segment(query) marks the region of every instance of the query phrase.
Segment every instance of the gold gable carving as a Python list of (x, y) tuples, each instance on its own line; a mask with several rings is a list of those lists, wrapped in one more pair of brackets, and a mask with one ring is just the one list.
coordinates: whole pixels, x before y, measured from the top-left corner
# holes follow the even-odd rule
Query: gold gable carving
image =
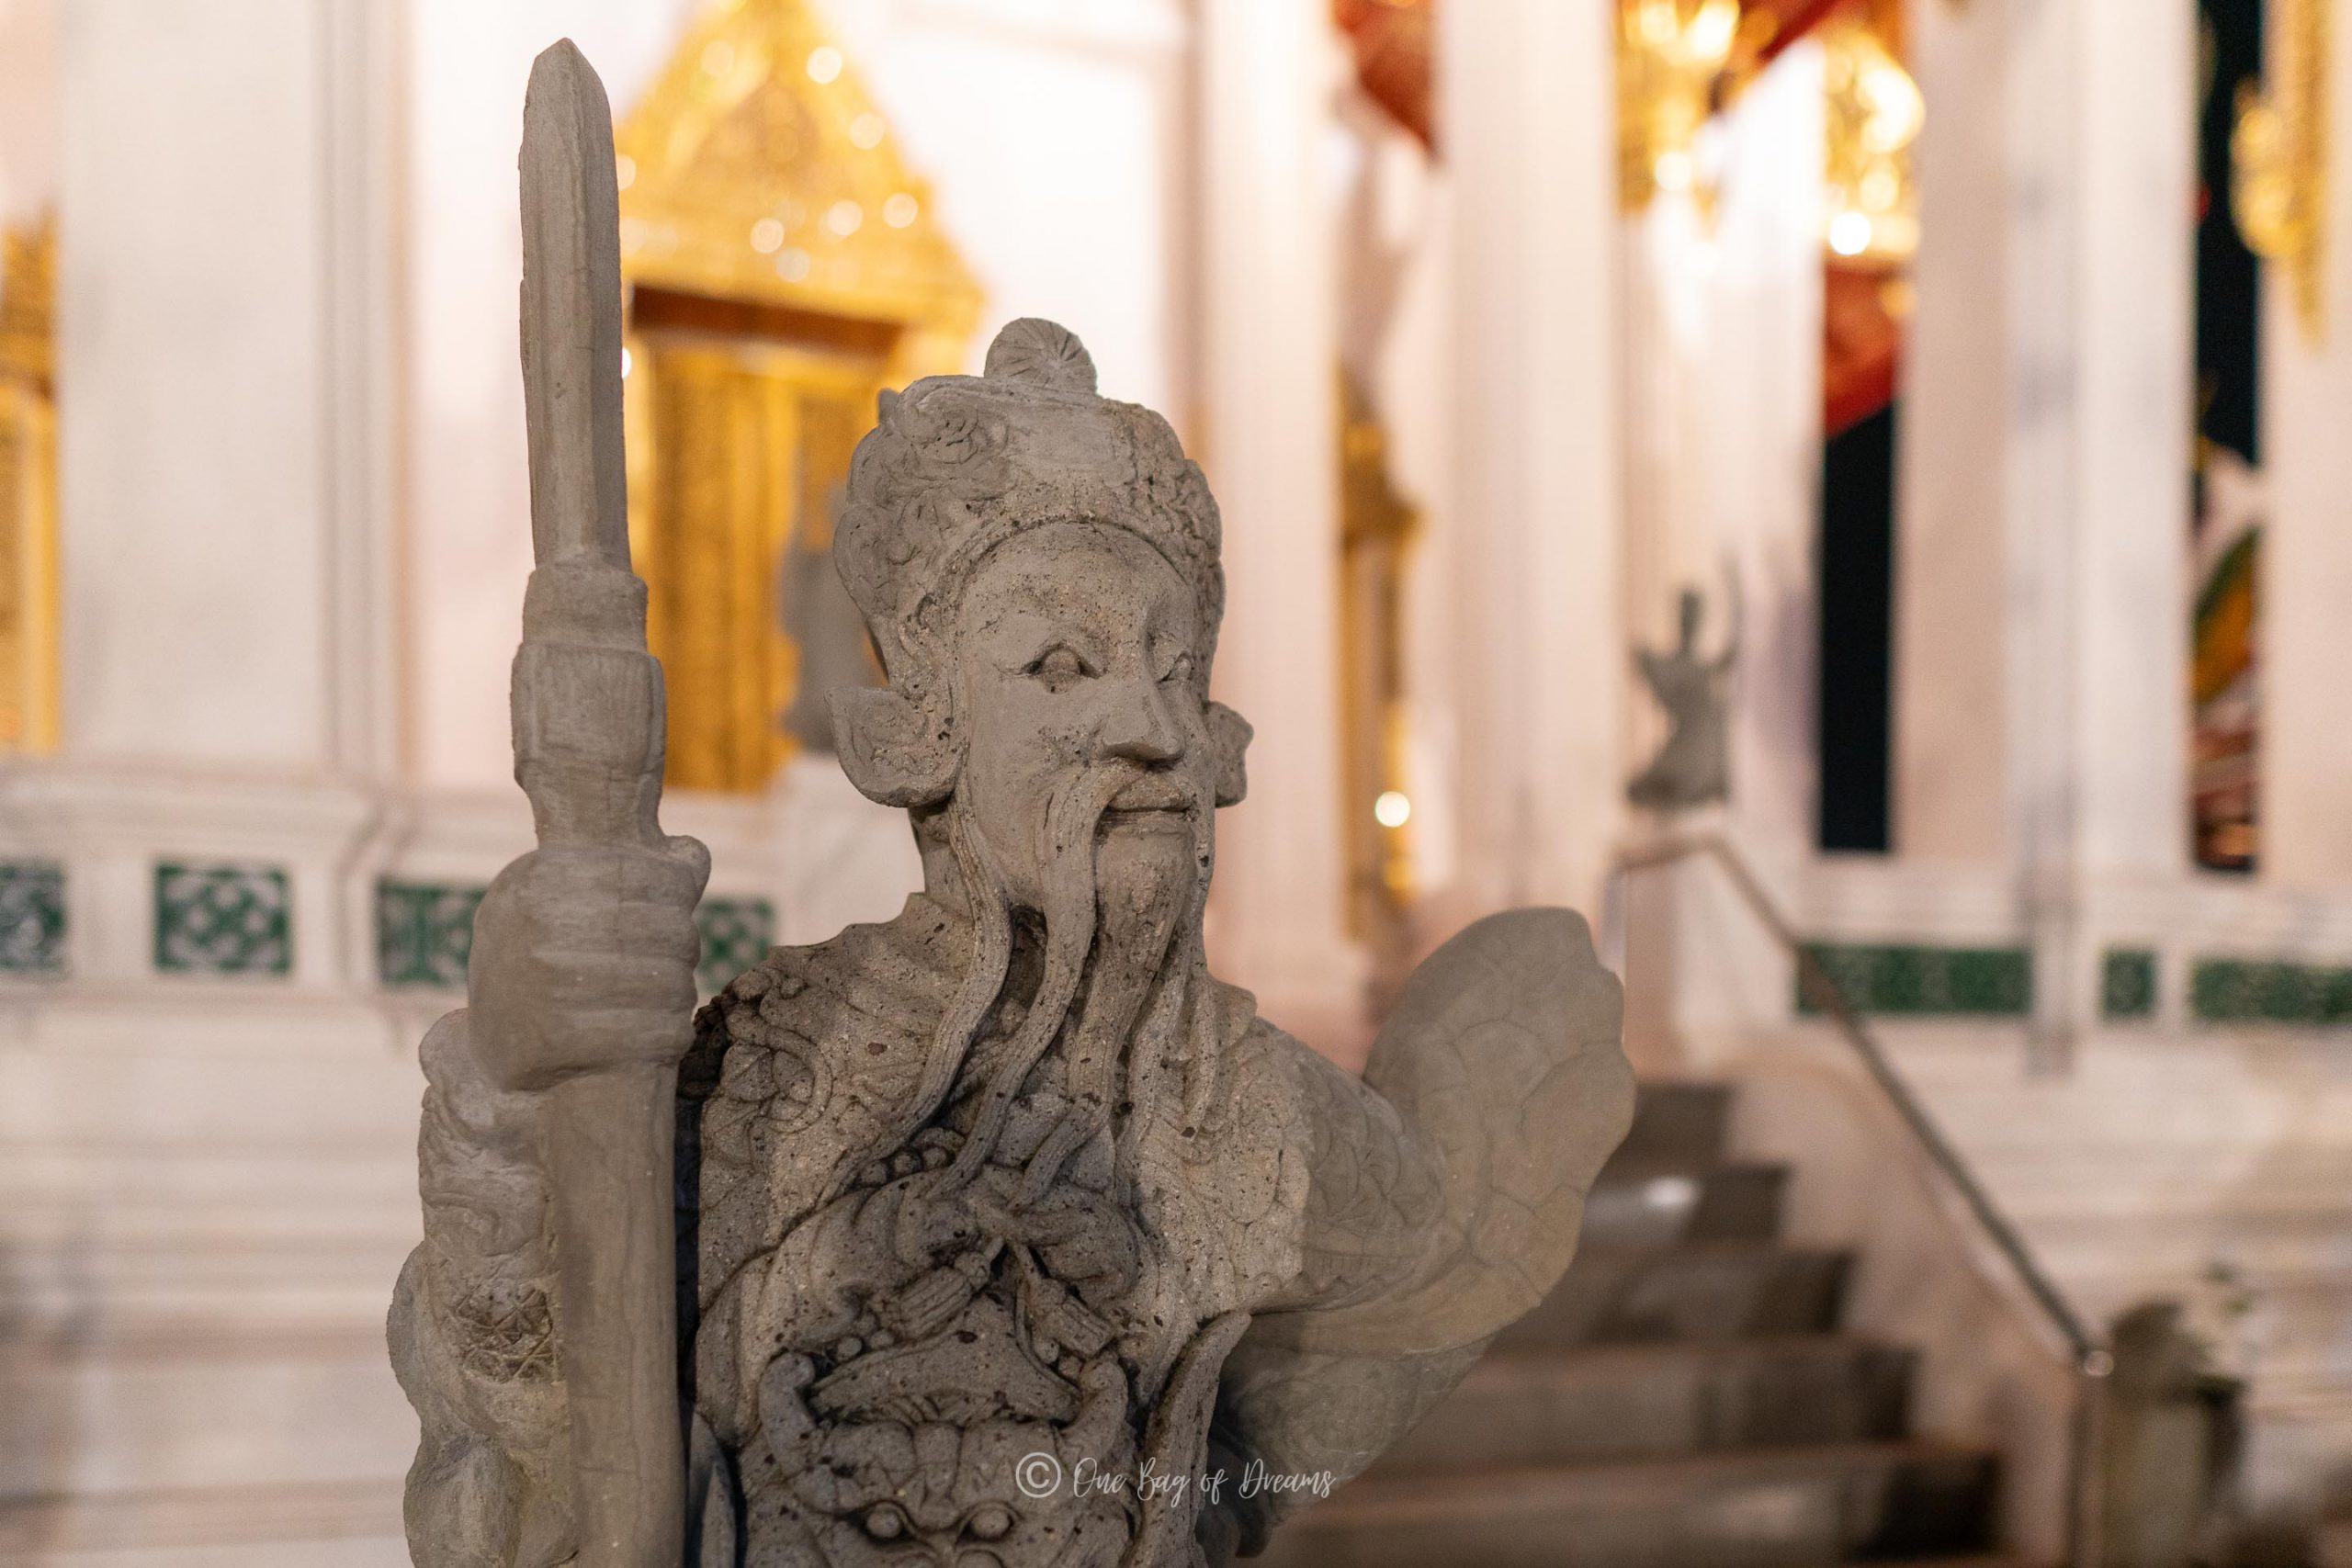
[(636, 285), (895, 324), (903, 331), (892, 368), (907, 377), (956, 368), (982, 302), (978, 284), (933, 217), (931, 186), (905, 165), (887, 121), (805, 0), (715, 0), (690, 27), (679, 49), (617, 132), (625, 274)]
[(831, 524), (855, 442), (871, 425), (879, 389), (962, 367), (982, 302), (977, 284), (934, 220), (930, 186), (905, 165), (887, 121), (805, 0), (711, 0), (615, 136), (628, 322), (625, 392), (633, 558), (649, 588), (648, 637), (670, 677), (667, 780), (673, 787), (748, 793), (763, 790), (799, 746), (830, 746), (824, 694), (873, 674), (863, 628), (830, 566)]

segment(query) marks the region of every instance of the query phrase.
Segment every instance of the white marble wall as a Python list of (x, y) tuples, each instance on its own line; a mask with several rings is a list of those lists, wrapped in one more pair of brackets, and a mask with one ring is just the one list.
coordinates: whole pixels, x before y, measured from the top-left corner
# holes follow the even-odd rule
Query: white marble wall
[(0, 227), (14, 227), (40, 217), (55, 200), (59, 109), (57, 98), (58, 0), (0, 0)]

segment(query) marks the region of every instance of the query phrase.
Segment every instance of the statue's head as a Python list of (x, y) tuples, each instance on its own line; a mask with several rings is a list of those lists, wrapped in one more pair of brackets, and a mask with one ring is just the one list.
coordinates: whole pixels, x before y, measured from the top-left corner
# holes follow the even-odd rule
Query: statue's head
[(1075, 335), (1051, 322), (1023, 319), (1005, 327), (989, 350), (985, 376), (931, 378), (881, 401), (879, 424), (858, 447), (834, 547), (839, 569), (873, 636), (888, 683), (832, 696), (839, 750), (847, 773), (869, 798), (926, 813), (949, 806), (1015, 904), (1042, 908), (1057, 852), (1098, 829), (1127, 855), (1206, 864), (1212, 809), (1240, 797), (1248, 726), (1206, 694), (1224, 599), (1217, 511), (1201, 474), (1159, 414), (1096, 395), (1093, 365)]

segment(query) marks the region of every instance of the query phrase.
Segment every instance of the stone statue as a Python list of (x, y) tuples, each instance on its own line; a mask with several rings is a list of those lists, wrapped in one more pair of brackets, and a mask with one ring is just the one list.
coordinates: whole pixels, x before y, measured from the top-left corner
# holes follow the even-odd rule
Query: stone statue
[(1731, 625), (1723, 651), (1713, 659), (1702, 658), (1697, 646), (1704, 612), (1703, 596), (1695, 589), (1683, 589), (1679, 597), (1679, 642), (1673, 650), (1636, 649), (1635, 665), (1668, 716), (1671, 728), (1668, 739), (1647, 767), (1628, 784), (1627, 796), (1634, 806), (1659, 811), (1685, 809), (1726, 800), (1729, 793), (1728, 702), (1730, 678), (1738, 656), (1742, 614), (1736, 576), (1730, 578)]
[[(1533, 909), (1486, 919), (1444, 945), (1408, 979), (1359, 1081), (1299, 1044), (1206, 970), (1201, 932), (1217, 808), (1242, 798), (1248, 725), (1206, 694), (1224, 597), (1216, 505), (1158, 414), (1099, 396), (1087, 351), (1062, 327), (1026, 319), (998, 335), (981, 378), (936, 377), (892, 396), (856, 454), (834, 554), (888, 679), (832, 698), (838, 756), (861, 792), (909, 813), (926, 881), (896, 919), (768, 956), (688, 1021), (699, 852), (655, 830), (650, 805), (603, 839), (551, 839), (502, 875), (479, 917), (469, 1004), (428, 1034), (422, 1178), (427, 1227), (392, 1306), (393, 1359), (424, 1429), (406, 1500), (412, 1555), (422, 1568), (833, 1568), (909, 1562), (984, 1568), (1191, 1568), (1256, 1551), (1283, 1515), (1362, 1470), (1459, 1380), (1492, 1335), (1541, 1300), (1570, 1260), (1585, 1191), (1632, 1114), (1617, 988), (1575, 913)], [(516, 671), (518, 772), (537, 804), (549, 781), (524, 747), (542, 706), (633, 735), (565, 777), (639, 806), (659, 791), (659, 704), (531, 674), (553, 592), (544, 548)], [(674, 1071), (674, 1151), (635, 1092), (565, 1104), (566, 1088)], [(526, 115), (526, 209), (543, 82), (594, 82), (566, 44), (542, 57)], [(563, 393), (598, 409), (606, 367), (587, 355)], [(534, 397), (534, 464), (571, 402)], [(634, 1303), (650, 1269), (676, 1285), (675, 1313)], [(630, 1370), (674, 1366), (666, 1403)], [(532, 313), (525, 333), (597, 335)], [(590, 173), (584, 228), (609, 226)]]

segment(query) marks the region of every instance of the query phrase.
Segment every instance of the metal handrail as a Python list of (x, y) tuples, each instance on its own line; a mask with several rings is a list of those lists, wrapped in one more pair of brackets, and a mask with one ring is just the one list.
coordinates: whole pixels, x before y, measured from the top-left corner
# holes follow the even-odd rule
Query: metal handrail
[(2078, 1394), (2069, 1445), (2069, 1562), (2075, 1568), (2097, 1568), (2103, 1555), (2101, 1481), (2098, 1454), (2102, 1383), (2113, 1369), (2112, 1355), (2091, 1330), (1925, 1108), (1835, 979), (1785, 917), (1737, 849), (1717, 833), (1678, 836), (1619, 854), (1616, 868), (1620, 874), (1710, 857), (1722, 868), (1750, 911), (1795, 962), (1800, 989), (1807, 1000), (1829, 1017), (1917, 1142), (2018, 1278), (2024, 1290), (2067, 1346)]

